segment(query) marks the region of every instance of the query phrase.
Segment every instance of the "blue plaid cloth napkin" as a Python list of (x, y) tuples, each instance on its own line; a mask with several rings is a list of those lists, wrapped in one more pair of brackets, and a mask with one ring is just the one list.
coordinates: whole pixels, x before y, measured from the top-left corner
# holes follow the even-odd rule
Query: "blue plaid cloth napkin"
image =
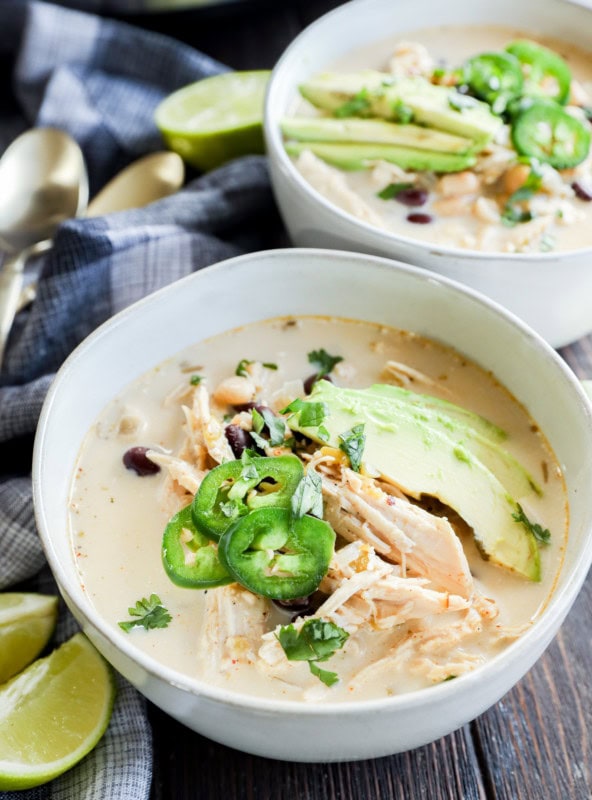
[[(29, 448), (43, 400), (55, 372), (69, 352), (100, 323), (130, 303), (176, 279), (223, 258), (276, 244), (280, 229), (263, 157), (242, 158), (189, 183), (182, 192), (145, 208), (100, 218), (71, 220), (60, 226), (53, 249), (41, 260), (37, 298), (30, 309), (19, 313), (8, 344), (0, 379), (0, 455), (16, 443)], [(0, 58), (14, 64), (11, 89), (0, 86), (8, 98), (0, 123), (0, 153), (19, 131), (34, 125), (51, 125), (67, 130), (81, 145), (88, 165), (92, 194), (120, 169), (143, 154), (163, 148), (152, 118), (156, 103), (175, 88), (224, 69), (220, 64), (177, 42), (124, 25), (46, 3), (3, 0), (0, 9)], [(74, 769), (44, 787), (17, 793), (0, 793), (0, 798), (24, 800), (138, 800), (149, 796), (152, 764), (151, 736), (144, 701), (131, 686), (119, 678), (118, 696), (109, 730), (95, 750)], [(0, 591), (19, 585), (46, 592), (56, 592), (35, 530), (29, 474), (19, 474), (12, 459), (1, 457), (0, 462)], [(77, 625), (63, 607), (56, 638), (58, 644), (73, 634)]]

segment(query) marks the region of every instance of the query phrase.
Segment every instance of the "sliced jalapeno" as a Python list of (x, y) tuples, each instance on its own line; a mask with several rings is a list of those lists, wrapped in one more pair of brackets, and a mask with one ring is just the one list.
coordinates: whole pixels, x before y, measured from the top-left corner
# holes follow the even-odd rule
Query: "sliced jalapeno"
[(528, 94), (548, 97), (561, 104), (565, 104), (569, 98), (571, 86), (571, 71), (565, 61), (555, 52), (543, 46), (529, 40), (517, 40), (506, 46), (506, 51), (516, 57), (521, 64), (525, 80), (524, 85), (524, 94)]
[(295, 521), (289, 511), (281, 508), (264, 508), (253, 512), (237, 521), (221, 538), (219, 544), (220, 560), (237, 581), (254, 593), (277, 600), (287, 600), (307, 596), (316, 590), (327, 570), (334, 551), (335, 534), (329, 524), (315, 517), (305, 516)]
[(571, 168), (582, 162), (589, 153), (591, 139), (589, 129), (579, 120), (569, 114), (556, 104), (545, 102), (534, 104), (516, 117), (511, 132), (513, 144), (518, 153), (549, 164), (557, 169)]
[(494, 112), (500, 114), (504, 112), (509, 102), (521, 94), (523, 85), (523, 76), (520, 63), (517, 58), (510, 53), (496, 52), (486, 52), (470, 59), (463, 65), (463, 80), (477, 97), (484, 100), (491, 105)]
[(162, 543), (162, 561), (169, 578), (177, 585), (188, 588), (212, 588), (233, 582), (234, 580), (219, 560), (216, 546), (205, 536), (196, 529), (192, 519), (191, 506), (187, 506), (171, 518), (164, 531)]
[(303, 467), (301, 462), (295, 455), (256, 458), (226, 462), (211, 470), (203, 480), (192, 504), (192, 512), (195, 525), (204, 535), (216, 541), (238, 519), (259, 508), (270, 507), (289, 508), (292, 496), (303, 475)]

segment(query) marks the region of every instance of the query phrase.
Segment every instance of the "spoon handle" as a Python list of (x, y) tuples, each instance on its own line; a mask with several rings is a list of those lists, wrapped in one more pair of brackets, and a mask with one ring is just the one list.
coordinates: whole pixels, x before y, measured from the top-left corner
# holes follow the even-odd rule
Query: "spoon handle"
[(23, 281), (23, 273), (28, 251), (24, 250), (6, 260), (0, 272), (0, 367), (2, 363), (5, 349), (14, 318), (18, 308)]

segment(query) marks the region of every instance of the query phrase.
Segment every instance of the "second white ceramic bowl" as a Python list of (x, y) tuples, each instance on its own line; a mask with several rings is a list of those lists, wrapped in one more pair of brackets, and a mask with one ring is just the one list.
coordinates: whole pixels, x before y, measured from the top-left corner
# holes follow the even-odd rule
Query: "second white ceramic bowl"
[(410, 38), (412, 31), (428, 26), (500, 24), (557, 38), (589, 50), (592, 25), (592, 9), (561, 0), (482, 0), (470, 3), (465, 0), (354, 0), (319, 19), (296, 38), (275, 67), (267, 95), (265, 115), (265, 130), (273, 186), (281, 212), (293, 242), (298, 246), (331, 247), (387, 256), (430, 269), (461, 282), (486, 294), (520, 316), (554, 346), (558, 347), (580, 338), (592, 329), (592, 231), (589, 246), (581, 250), (561, 253), (495, 254), (437, 245), (381, 230), (355, 218), (327, 201), (304, 180), (285, 153), (279, 123), (289, 112), (298, 94), (298, 85), (315, 73), (324, 70), (356, 48), (390, 37)]

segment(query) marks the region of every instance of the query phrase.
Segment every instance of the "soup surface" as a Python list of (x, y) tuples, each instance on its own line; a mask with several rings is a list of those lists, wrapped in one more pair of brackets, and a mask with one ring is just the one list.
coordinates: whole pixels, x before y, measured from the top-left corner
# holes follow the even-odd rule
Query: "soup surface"
[[(326, 318), (306, 317), (263, 321), (199, 342), (131, 383), (101, 414), (84, 441), (72, 483), (70, 517), (73, 552), (85, 592), (103, 618), (134, 646), (184, 675), (244, 693), (300, 701), (338, 701), (374, 698), (426, 687), (473, 669), (515, 640), (542, 611), (552, 591), (562, 561), (567, 525), (567, 504), (562, 474), (545, 440), (525, 411), (491, 375), (450, 349), (416, 335), (368, 323)], [(280, 604), (233, 583), (204, 591), (173, 584), (162, 564), (162, 534), (171, 516), (189, 504), (212, 466), (234, 458), (225, 429), (230, 424), (248, 431), (256, 427), (256, 415), (245, 403), (273, 409), (278, 419), (290, 420), (290, 413), (278, 414), (297, 398), (314, 401), (317, 391), (338, 393), (379, 383), (387, 393), (396, 386), (458, 405), (484, 417), (507, 434), (503, 441), (506, 463), (520, 462), (532, 486), (518, 499), (531, 524), (551, 534), (548, 544), (536, 543), (541, 562), (540, 580), (530, 580), (481, 556), (472, 532), (456, 513), (430, 498), (411, 499), (367, 461), (356, 467), (353, 451), (285, 431), (286, 447), (257, 442), (270, 457), (295, 449), (309, 471), (314, 469), (322, 482), (324, 514), (338, 534), (329, 569), (312, 598)], [(289, 660), (275, 635), (300, 613), (293, 631), (301, 631), (304, 619), (323, 619), (350, 636), (320, 667), (336, 676), (334, 684), (317, 676), (319, 663)], [(164, 628), (119, 630), (118, 623), (129, 619), (128, 608), (155, 593), (172, 618)], [(138, 446), (151, 448), (151, 458), (162, 470), (142, 477), (124, 465), (123, 454)], [(334, 384), (318, 383), (308, 398), (303, 383), (319, 365), (319, 349), (340, 359), (324, 364)], [(465, 469), (468, 485), (478, 461), (458, 447), (450, 470)], [(419, 467), (427, 475), (434, 472), (433, 443), (424, 434)], [(372, 423), (367, 420), (365, 449), (370, 452)], [(476, 504), (487, 516), (490, 502), (484, 495)], [(381, 428), (395, 434), (404, 424), (403, 416), (396, 425)], [(515, 522), (516, 536), (525, 530)]]
[[(439, 167), (411, 168), (395, 158), (393, 164), (371, 153), (367, 161), (342, 168), (337, 163), (326, 134), (322, 143), (313, 141), (317, 132), (304, 131), (303, 141), (289, 142), (293, 135), (300, 140), (301, 131), (285, 130), (286, 143), (303, 178), (328, 200), (367, 223), (392, 232), (438, 244), (488, 252), (540, 252), (572, 250), (592, 246), (592, 153), (589, 145), (590, 119), (592, 104), (592, 57), (570, 44), (503, 26), (449, 26), (421, 29), (403, 37), (389, 38), (351, 52), (328, 70), (334, 74), (363, 75), (366, 70), (376, 70), (396, 80), (422, 80), (433, 87), (465, 88), (457, 70), (471, 58), (481, 53), (502, 53), (512, 41), (532, 39), (557, 53), (571, 72), (570, 94), (559, 112), (577, 119), (582, 126), (575, 138), (589, 135), (579, 164), (561, 169), (561, 163), (540, 163), (516, 150), (513, 133), (517, 125), (517, 112), (500, 112), (498, 128), (489, 143), (477, 149), (474, 166), (454, 168), (450, 175), (439, 171)], [(363, 110), (364, 89), (359, 91), (348, 111), (345, 104), (330, 112), (302, 98), (295, 103), (289, 117), (318, 119), (336, 114), (343, 123), (357, 125), (367, 113), (373, 118), (374, 111)], [(565, 135), (545, 119), (523, 123), (529, 138), (543, 137), (545, 152)], [(553, 76), (544, 77), (537, 102), (545, 104), (545, 91), (553, 92), (557, 85)], [(384, 129), (376, 140), (366, 129), (364, 141), (386, 142)], [(415, 122), (410, 108), (408, 117), (400, 121)], [(373, 82), (360, 77), (360, 86)], [(418, 125), (431, 125), (421, 118)], [(498, 73), (488, 80), (499, 81)], [(416, 147), (411, 139), (405, 146)], [(386, 119), (395, 119), (383, 110)]]

